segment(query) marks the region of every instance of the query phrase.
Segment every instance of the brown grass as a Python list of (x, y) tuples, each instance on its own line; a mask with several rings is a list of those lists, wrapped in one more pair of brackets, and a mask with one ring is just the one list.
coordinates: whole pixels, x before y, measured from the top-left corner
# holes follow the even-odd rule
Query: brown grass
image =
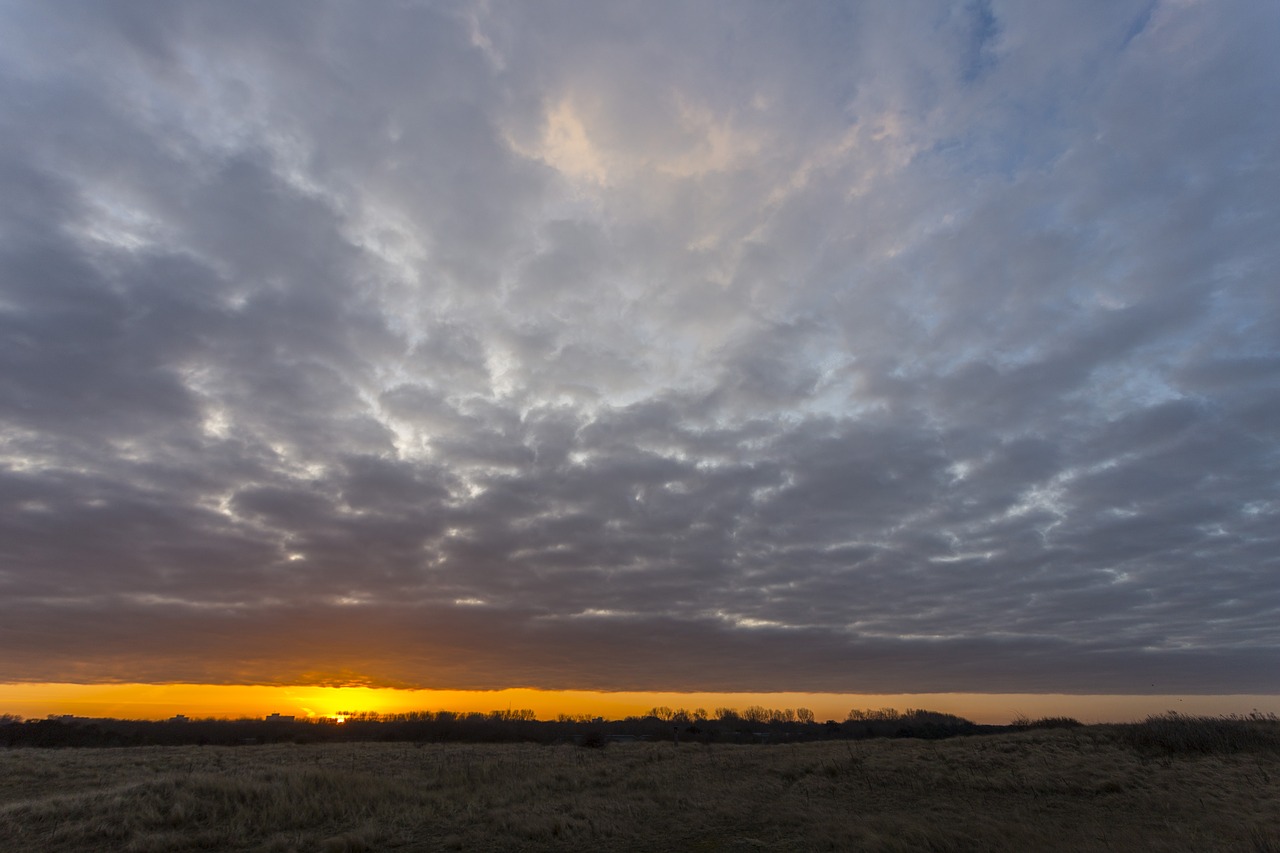
[(1280, 752), (1269, 749), (1200, 752), (1137, 749), (1118, 728), (1084, 727), (939, 741), (885, 740), (767, 746), (616, 744), (600, 750), (567, 746), (354, 744), (59, 750), (16, 749), (0, 752), (0, 849), (17, 851), (358, 850), (639, 850), (1104, 851), (1280, 851)]

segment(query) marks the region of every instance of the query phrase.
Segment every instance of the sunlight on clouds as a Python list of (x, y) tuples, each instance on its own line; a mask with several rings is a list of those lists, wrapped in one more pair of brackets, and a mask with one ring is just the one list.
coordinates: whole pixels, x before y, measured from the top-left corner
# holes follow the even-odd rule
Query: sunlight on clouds
[(928, 557), (928, 561), (934, 563), (951, 563), (973, 561), (984, 561), (989, 560), (999, 552), (994, 551), (962, 553), (949, 555)]
[(576, 614), (570, 614), (570, 618), (626, 618), (635, 616), (635, 612), (609, 609), (594, 608), (593, 607)]
[(525, 148), (508, 138), (512, 147), (524, 156), (541, 160), (563, 174), (579, 182), (601, 186), (608, 184), (609, 175), (602, 155), (590, 139), (586, 128), (569, 98), (564, 98), (546, 113), (544, 132), (539, 146), (532, 149)]
[(422, 241), (412, 217), (396, 206), (394, 202), (366, 191), (357, 213), (348, 214), (347, 238), (355, 245), (370, 253), (385, 265), (386, 277), (380, 284), (381, 298), (388, 320), (396, 324), (410, 345), (418, 344), (422, 334), (420, 326), (415, 322), (418, 312), (428, 308), (424, 297), (419, 290), (421, 283), (420, 271), (429, 258), (428, 250)]
[(490, 5), (489, 0), (477, 0), (463, 11), (462, 16), (467, 28), (469, 39), (472, 46), (480, 50), (491, 67), (496, 71), (500, 72), (506, 69), (506, 62), (484, 29), (484, 19), (490, 15)]
[(727, 612), (722, 610), (716, 610), (712, 615), (716, 618), (737, 628), (752, 630), (759, 629), (781, 629), (796, 628), (797, 626), (787, 624), (781, 621), (749, 617)]
[(768, 197), (769, 205), (777, 205), (835, 173), (852, 180), (846, 191), (848, 199), (866, 194), (876, 179), (896, 172), (907, 166), (921, 148), (923, 142), (913, 139), (905, 117), (897, 111), (887, 110), (850, 126), (838, 139), (818, 146), (795, 166), (781, 183), (775, 186)]
[(763, 146), (762, 140), (735, 127), (730, 117), (717, 112), (710, 106), (696, 103), (684, 93), (676, 92), (671, 97), (679, 133), (679, 142), (663, 150), (632, 149), (606, 151), (591, 132), (587, 115), (567, 96), (545, 112), (542, 137), (537, 145), (523, 145), (508, 135), (508, 145), (524, 156), (542, 161), (579, 183), (602, 187), (618, 183), (620, 178), (631, 177), (647, 169), (674, 178), (687, 179), (744, 167), (760, 154)]
[(132, 200), (112, 195), (106, 190), (100, 190), (88, 196), (90, 211), (83, 221), (72, 228), (84, 239), (100, 243), (112, 248), (129, 252), (140, 251), (160, 244), (173, 237), (161, 220), (152, 215)]
[(674, 97), (680, 125), (687, 141), (683, 150), (655, 157), (654, 167), (658, 172), (681, 178), (690, 178), (743, 167), (761, 153), (762, 140), (733, 127), (730, 119), (706, 105), (695, 104), (687, 95), (677, 92)]
[(123, 596), (125, 599), (147, 607), (175, 607), (199, 610), (213, 610), (218, 611), (244, 609), (265, 605), (270, 602), (260, 600), (252, 603), (240, 601), (227, 601), (209, 602), (148, 593), (149, 594), (134, 594)]
[(230, 435), (231, 422), (228, 410), (219, 406), (208, 406), (200, 426), (207, 437), (219, 439), (227, 439)]

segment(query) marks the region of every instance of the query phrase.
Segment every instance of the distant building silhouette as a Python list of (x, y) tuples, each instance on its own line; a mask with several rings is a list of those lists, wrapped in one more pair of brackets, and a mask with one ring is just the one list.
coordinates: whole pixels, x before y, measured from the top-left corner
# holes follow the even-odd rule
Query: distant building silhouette
[(283, 715), (276, 713), (272, 713), (265, 718), (265, 721), (270, 722), (293, 722), (295, 718), (293, 715)]

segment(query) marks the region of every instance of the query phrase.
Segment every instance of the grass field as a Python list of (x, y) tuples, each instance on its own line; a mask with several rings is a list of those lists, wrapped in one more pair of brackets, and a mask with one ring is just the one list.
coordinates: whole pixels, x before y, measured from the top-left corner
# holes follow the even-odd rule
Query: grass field
[(1273, 726), (1261, 743), (1144, 741), (1115, 727), (1045, 730), (935, 741), (888, 739), (759, 746), (653, 743), (615, 744), (603, 749), (537, 745), (341, 744), (0, 751), (0, 851), (358, 850), (647, 850), (750, 851), (786, 850), (1183, 851), (1230, 850), (1280, 853), (1280, 756)]

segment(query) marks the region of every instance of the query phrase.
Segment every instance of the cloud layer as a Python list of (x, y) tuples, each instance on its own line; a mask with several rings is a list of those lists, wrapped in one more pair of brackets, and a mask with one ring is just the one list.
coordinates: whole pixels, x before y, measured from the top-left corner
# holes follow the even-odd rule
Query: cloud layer
[(0, 680), (374, 683), (426, 687), (895, 692), (1272, 692), (1280, 690), (1280, 290), (1280, 9), (1270, 2), (1109, 2), (1057, 10), (1033, 4), (474, 3), (6, 4), (0, 59), (0, 465)]

